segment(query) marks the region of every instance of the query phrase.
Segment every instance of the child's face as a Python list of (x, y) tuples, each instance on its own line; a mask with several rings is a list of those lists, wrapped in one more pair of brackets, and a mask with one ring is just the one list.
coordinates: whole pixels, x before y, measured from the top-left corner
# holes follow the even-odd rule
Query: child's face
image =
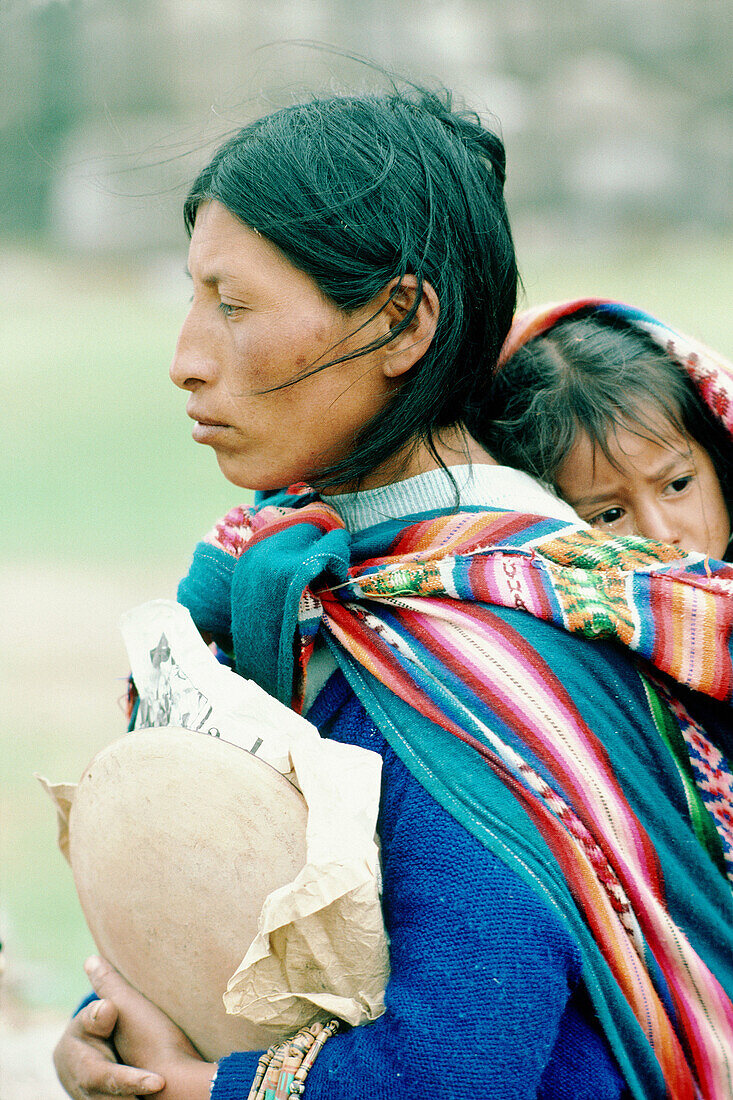
[(575, 509), (581, 517), (595, 527), (615, 535), (638, 535), (671, 544), (683, 550), (694, 550), (718, 559), (724, 556), (731, 534), (731, 523), (719, 480), (708, 453), (694, 440), (682, 434), (659, 416), (645, 416), (644, 421), (658, 438), (645, 438), (638, 434), (640, 429), (619, 427), (608, 438), (608, 448), (614, 460), (613, 465), (598, 447), (594, 448), (585, 432), (580, 436), (556, 474), (557, 490)]

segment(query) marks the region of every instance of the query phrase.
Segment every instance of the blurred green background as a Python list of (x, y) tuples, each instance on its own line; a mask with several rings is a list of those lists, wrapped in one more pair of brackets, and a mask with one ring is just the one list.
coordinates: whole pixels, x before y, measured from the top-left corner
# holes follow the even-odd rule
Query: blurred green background
[(185, 185), (213, 143), (233, 125), (310, 89), (366, 85), (374, 78), (356, 63), (293, 45), (259, 46), (281, 38), (314, 38), (366, 54), (422, 80), (443, 80), (484, 112), (495, 111), (503, 126), (509, 161), (508, 186), (527, 303), (574, 295), (604, 294), (639, 304), (733, 357), (733, 210), (731, 196), (730, 8), (728, 4), (570, 2), (461, 2), (227, 3), (40, 0), (4, 8), (0, 30), (0, 181), (2, 185), (0, 333), (3, 426), (0, 552), (2, 598), (1, 795), (2, 892), (0, 926), (7, 953), (7, 988), (26, 1005), (68, 1007), (86, 988), (80, 963), (90, 947), (67, 868), (55, 846), (54, 812), (31, 773), (75, 781), (94, 752), (120, 733), (126, 661), (116, 624), (122, 610), (151, 597), (172, 594), (196, 539), (243, 494), (223, 481), (211, 452), (193, 446), (181, 394), (168, 381), (167, 370), (188, 297), (180, 207)]

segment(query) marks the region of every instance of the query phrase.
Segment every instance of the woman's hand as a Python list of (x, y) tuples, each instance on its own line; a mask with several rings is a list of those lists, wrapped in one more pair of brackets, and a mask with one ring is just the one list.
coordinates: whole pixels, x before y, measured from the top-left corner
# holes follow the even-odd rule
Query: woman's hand
[(115, 1050), (110, 1038), (117, 1022), (117, 1010), (113, 1002), (104, 1000), (91, 1002), (70, 1021), (54, 1051), (54, 1063), (61, 1085), (74, 1100), (99, 1100), (111, 1096), (144, 1096), (161, 1091), (165, 1084), (164, 1078), (141, 1069), (118, 1064)]
[[(164, 1013), (126, 982), (118, 972), (105, 961), (95, 957), (87, 961), (85, 968), (100, 1001), (86, 1007), (70, 1024), (57, 1048), (55, 1059), (60, 1080), (72, 1097), (93, 1100), (105, 1096), (158, 1094), (161, 1100), (204, 1100), (208, 1098), (215, 1065), (204, 1062), (184, 1034)], [(115, 1053), (119, 1055), (123, 1065), (116, 1062)]]

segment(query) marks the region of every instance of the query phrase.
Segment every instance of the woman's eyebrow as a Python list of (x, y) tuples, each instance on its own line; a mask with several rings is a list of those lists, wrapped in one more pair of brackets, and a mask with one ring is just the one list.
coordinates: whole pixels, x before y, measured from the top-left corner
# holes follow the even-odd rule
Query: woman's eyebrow
[[(212, 272), (211, 274), (206, 275), (199, 280), (204, 285), (210, 287), (216, 287), (227, 277), (216, 272)], [(184, 269), (185, 274), (189, 280), (193, 280), (193, 277), (187, 264)]]

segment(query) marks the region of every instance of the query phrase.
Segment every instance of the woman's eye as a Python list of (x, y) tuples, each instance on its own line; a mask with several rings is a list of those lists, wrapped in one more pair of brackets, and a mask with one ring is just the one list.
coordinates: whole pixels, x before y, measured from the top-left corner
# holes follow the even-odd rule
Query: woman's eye
[(225, 302), (220, 302), (218, 307), (225, 317), (230, 319), (235, 316), (242, 307), (233, 305)]
[(614, 507), (608, 509), (601, 513), (591, 518), (589, 522), (591, 526), (595, 526), (610, 525), (616, 522), (624, 516), (624, 510), (620, 507)]
[(672, 481), (667, 487), (673, 493), (680, 493), (687, 488), (693, 478), (693, 475), (684, 475), (686, 476), (679, 477)]

